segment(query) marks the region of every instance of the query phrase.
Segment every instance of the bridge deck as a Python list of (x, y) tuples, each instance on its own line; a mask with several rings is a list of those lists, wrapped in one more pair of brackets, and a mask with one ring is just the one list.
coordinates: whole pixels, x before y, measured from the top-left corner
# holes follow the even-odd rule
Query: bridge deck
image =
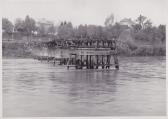
[(60, 64), (67, 65), (68, 70), (69, 68), (70, 67), (75, 67), (81, 69), (84, 67), (85, 67), (89, 69), (96, 67), (97, 69), (100, 65), (103, 69), (104, 67), (108, 68), (113, 65), (111, 60), (111, 56), (113, 56), (115, 66), (118, 70), (119, 66), (117, 57), (116, 42), (115, 40), (52, 40), (54, 41), (46, 42), (39, 45), (43, 46), (43, 49), (40, 49), (40, 52), (44, 52), (42, 54), (38, 51), (36, 54), (40, 56), (45, 56), (50, 57), (51, 60), (54, 60), (60, 58)]

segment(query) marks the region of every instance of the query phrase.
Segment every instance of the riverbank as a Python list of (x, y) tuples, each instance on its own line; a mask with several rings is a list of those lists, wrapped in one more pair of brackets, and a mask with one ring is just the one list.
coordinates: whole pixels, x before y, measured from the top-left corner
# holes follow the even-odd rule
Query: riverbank
[(119, 55), (130, 56), (166, 56), (166, 43), (164, 42), (157, 41), (157, 40), (153, 42), (146, 40), (148, 39), (144, 40), (135, 40), (137, 39), (132, 36), (134, 35), (132, 35), (130, 30), (126, 30), (122, 32), (119, 37), (117, 42), (117, 46)]
[[(130, 40), (126, 40), (123, 42), (119, 40), (117, 44), (118, 51), (118, 55), (121, 56), (166, 56), (166, 45), (164, 44), (159, 44), (155, 45), (139, 43)], [(6, 40), (2, 42), (2, 56), (8, 58), (33, 58), (33, 55), (31, 49), (34, 46), (30, 44), (36, 41), (29, 41), (29, 42), (26, 40), (14, 40), (6, 41)], [(38, 43), (39, 43), (39, 41), (35, 42)]]
[(122, 43), (122, 45), (118, 45), (118, 54), (121, 56), (166, 56), (166, 46), (164, 44), (152, 45), (142, 45), (131, 43), (132, 44), (128, 43)]
[(2, 56), (6, 58), (32, 58), (32, 53), (31, 53), (27, 44), (23, 42), (8, 42), (4, 41), (6, 42), (2, 42)]

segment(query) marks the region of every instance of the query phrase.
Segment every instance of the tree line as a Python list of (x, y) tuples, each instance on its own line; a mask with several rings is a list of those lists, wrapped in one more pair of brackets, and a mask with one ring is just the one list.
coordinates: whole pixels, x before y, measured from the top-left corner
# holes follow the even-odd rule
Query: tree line
[(6, 18), (2, 18), (2, 28), (4, 33), (10, 34), (15, 33), (19, 33), (23, 35), (28, 35), (28, 36), (30, 35), (39, 34), (43, 35), (51, 33), (53, 33), (51, 34), (55, 33), (55, 29), (54, 24), (51, 24), (47, 30), (48, 31), (45, 31), (45, 27), (44, 24), (41, 24), (37, 26), (37, 22), (32, 18), (27, 15), (24, 20), (20, 18), (17, 18), (14, 23), (14, 24), (9, 20)]
[[(130, 19), (132, 22), (131, 26), (120, 24), (120, 22), (115, 22), (114, 24), (114, 15), (111, 15), (105, 19), (105, 26), (91, 25), (80, 25), (76, 27), (73, 26), (71, 22), (64, 21), (59, 24), (61, 25), (55, 26), (52, 22), (46, 30), (45, 28), (45, 24), (41, 24), (37, 26), (37, 22), (32, 18), (27, 15), (24, 20), (18, 18), (16, 19), (14, 24), (9, 20), (6, 18), (2, 18), (2, 28), (4, 33), (12, 34), (13, 33), (19, 33), (25, 35), (33, 35), (37, 34), (42, 36), (47, 35), (54, 35), (60, 38), (65, 39), (76, 37), (80, 37), (99, 38), (104, 38), (109, 39), (113, 37), (119, 37), (122, 32), (127, 29), (131, 29), (131, 35), (135, 40), (144, 41), (156, 42), (159, 41), (164, 42), (165, 40), (166, 26), (164, 25), (154, 26), (151, 21), (144, 16), (140, 15), (137, 19), (133, 21)], [(129, 23), (128, 19), (124, 19), (128, 22)]]
[(134, 20), (127, 18), (122, 19), (120, 22), (114, 22), (114, 15), (112, 14), (106, 18), (103, 26), (99, 25), (86, 25), (88, 24), (75, 26), (70, 22), (66, 21), (61, 22), (59, 25), (54, 25), (54, 23), (52, 22), (47, 23), (47, 29), (45, 24), (39, 24), (37, 23), (39, 22), (27, 15), (25, 19), (21, 19), (17, 18), (13, 24), (9, 19), (5, 18), (2, 18), (2, 26), (3, 34), (19, 34), (28, 36), (39, 36), (43, 39), (43, 36), (53, 37), (56, 39), (65, 39), (67, 40), (73, 38), (79, 39), (77, 38), (99, 39), (107, 39), (109, 40), (115, 37), (118, 41), (118, 45), (119, 51), (122, 54), (136, 54), (145, 55), (143, 54), (152, 55), (165, 55), (166, 49), (166, 42), (166, 25), (161, 24), (157, 26), (153, 25), (153, 24), (150, 19), (142, 15), (140, 15)]

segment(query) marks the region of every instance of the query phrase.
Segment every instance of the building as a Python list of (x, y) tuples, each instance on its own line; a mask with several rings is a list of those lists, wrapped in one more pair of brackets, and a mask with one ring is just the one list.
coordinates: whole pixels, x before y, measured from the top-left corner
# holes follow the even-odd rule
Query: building
[(43, 19), (40, 19), (36, 22), (36, 26), (41, 29), (38, 29), (38, 32), (37, 33), (49, 34), (49, 28), (53, 27), (54, 25), (55, 24), (51, 21), (45, 20), (47, 19), (41, 18)]
[(119, 23), (120, 25), (124, 25), (130, 27), (128, 28), (132, 28), (132, 27), (135, 23), (130, 19), (132, 18), (126, 18), (122, 19)]

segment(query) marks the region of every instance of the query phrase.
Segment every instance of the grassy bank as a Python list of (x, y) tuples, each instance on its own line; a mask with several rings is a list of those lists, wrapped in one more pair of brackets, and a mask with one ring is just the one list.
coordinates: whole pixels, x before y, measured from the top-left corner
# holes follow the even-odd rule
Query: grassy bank
[(25, 43), (17, 42), (2, 42), (2, 54), (3, 58), (31, 58), (32, 56), (31, 52), (30, 52), (28, 47)]
[(133, 42), (118, 42), (118, 54), (122, 56), (122, 55), (127, 56), (165, 56), (166, 54), (166, 48), (165, 44), (151, 45), (140, 45)]
[(138, 41), (133, 38), (132, 39), (131, 32), (129, 30), (128, 31), (124, 31), (123, 34), (122, 32), (118, 40), (117, 45), (119, 55), (130, 56), (165, 56), (166, 54), (166, 43), (158, 42), (141, 41)]
[[(121, 56), (165, 56), (166, 54), (166, 43), (152, 43), (144, 41), (136, 41), (136, 40), (132, 38), (130, 31), (124, 31), (117, 40), (117, 42), (118, 54)], [(23, 40), (25, 39), (22, 40), (3, 40), (2, 45), (2, 53), (3, 57), (7, 57), (24, 58), (29, 58), (33, 57), (30, 51), (30, 47), (34, 47), (27, 44), (30, 44), (30, 40), (29, 43), (27, 39)], [(41, 41), (35, 40), (31, 40), (31, 42), (36, 42), (37, 44)]]

